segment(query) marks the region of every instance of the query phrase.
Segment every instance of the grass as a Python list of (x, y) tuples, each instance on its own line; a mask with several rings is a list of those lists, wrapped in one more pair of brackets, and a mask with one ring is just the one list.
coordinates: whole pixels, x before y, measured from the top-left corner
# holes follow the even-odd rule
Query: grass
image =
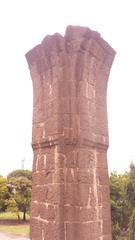
[(29, 234), (29, 225), (12, 225), (14, 226), (8, 225), (0, 225), (0, 232), (14, 234), (16, 235), (27, 236), (28, 238)]
[[(18, 218), (16, 213), (8, 212), (0, 212), (0, 219), (18, 219)], [(22, 220), (23, 216), (23, 213), (21, 212), (19, 212), (20, 217)], [(28, 214), (26, 215), (26, 219), (29, 219), (30, 218)]]

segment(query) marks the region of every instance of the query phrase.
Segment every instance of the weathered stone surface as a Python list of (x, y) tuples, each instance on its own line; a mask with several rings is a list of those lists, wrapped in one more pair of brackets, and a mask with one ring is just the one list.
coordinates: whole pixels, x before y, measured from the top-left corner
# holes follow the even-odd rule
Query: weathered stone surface
[(106, 100), (107, 82), (115, 53), (113, 49), (100, 37), (99, 33), (90, 30), (89, 28), (81, 27), (68, 26), (64, 38), (59, 34), (45, 37), (41, 44), (36, 47), (26, 54), (33, 83), (33, 129), (32, 144), (34, 152), (33, 169), (33, 183), (31, 213), (31, 240), (99, 240), (103, 239), (111, 240), (111, 225), (110, 214), (109, 191), (107, 161), (106, 153), (108, 146), (108, 138), (107, 115)]

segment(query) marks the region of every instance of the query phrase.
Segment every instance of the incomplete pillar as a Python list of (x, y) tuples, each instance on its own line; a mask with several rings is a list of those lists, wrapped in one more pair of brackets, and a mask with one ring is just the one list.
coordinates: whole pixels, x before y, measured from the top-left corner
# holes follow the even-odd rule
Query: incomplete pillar
[(30, 236), (32, 240), (111, 240), (111, 226), (107, 161), (108, 135), (106, 99), (107, 83), (110, 70), (115, 54), (114, 50), (102, 39), (98, 33), (83, 27), (78, 27), (68, 26), (64, 38), (59, 34), (45, 37), (41, 44), (36, 47), (26, 54), (33, 82), (34, 98), (33, 121), (33, 135), (32, 144), (34, 152), (33, 173), (32, 205), (31, 209), (31, 231)]

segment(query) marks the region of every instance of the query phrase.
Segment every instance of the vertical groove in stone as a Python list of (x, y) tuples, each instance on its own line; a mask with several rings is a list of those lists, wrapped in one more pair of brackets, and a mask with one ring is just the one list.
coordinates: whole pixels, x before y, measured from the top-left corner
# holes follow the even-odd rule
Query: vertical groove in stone
[(107, 84), (108, 77), (115, 53), (113, 49), (102, 39), (98, 33), (87, 28), (68, 26), (64, 38), (59, 34), (45, 37), (41, 44), (36, 47), (26, 54), (33, 83), (33, 127), (32, 144), (34, 153), (33, 168), (33, 181), (31, 211), (31, 219), (30, 236), (31, 240), (89, 240), (111, 240), (111, 226), (109, 196), (108, 173), (106, 156), (108, 144), (108, 136), (106, 98)]

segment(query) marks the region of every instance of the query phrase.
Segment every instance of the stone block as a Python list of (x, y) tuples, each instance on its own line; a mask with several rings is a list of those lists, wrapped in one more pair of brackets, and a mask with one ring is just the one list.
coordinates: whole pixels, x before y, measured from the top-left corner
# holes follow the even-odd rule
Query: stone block
[(34, 153), (33, 168), (33, 180), (31, 212), (30, 236), (31, 240), (101, 240), (111, 240), (111, 224), (109, 196), (109, 187), (107, 163), (108, 133), (107, 118), (106, 99), (107, 83), (115, 53), (113, 49), (100, 37), (100, 34), (85, 27), (75, 26), (68, 26), (64, 37), (57, 33), (51, 36), (46, 36), (41, 43), (26, 54), (33, 83), (33, 116), (32, 145)]

